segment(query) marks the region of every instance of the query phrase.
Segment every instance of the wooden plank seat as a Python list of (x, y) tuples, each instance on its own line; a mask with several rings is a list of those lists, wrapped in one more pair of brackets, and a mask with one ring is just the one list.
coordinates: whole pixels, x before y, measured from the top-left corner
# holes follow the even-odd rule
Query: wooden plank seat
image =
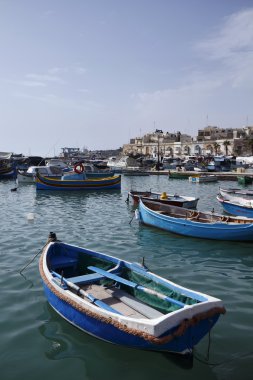
[(152, 294), (155, 295), (161, 299), (165, 300), (176, 305), (181, 308), (185, 306), (186, 305), (182, 302), (172, 298), (164, 294), (157, 292), (154, 290), (147, 288), (132, 281), (130, 281), (121, 277), (116, 274), (111, 273), (99, 268), (93, 266), (89, 266), (88, 269), (92, 271), (103, 275), (107, 278), (111, 279), (116, 282), (144, 292), (148, 294)]
[(108, 293), (113, 297), (117, 298), (118, 299), (123, 303), (136, 311), (149, 319), (157, 318), (163, 316), (163, 314), (157, 310), (141, 301), (137, 299), (133, 296), (122, 290), (117, 288), (107, 288), (106, 291)]
[(90, 273), (92, 274), (89, 274), (78, 276), (67, 278), (67, 281), (69, 281), (75, 284), (86, 284), (91, 282), (95, 282), (101, 280), (105, 278), (104, 275), (99, 274), (95, 273)]

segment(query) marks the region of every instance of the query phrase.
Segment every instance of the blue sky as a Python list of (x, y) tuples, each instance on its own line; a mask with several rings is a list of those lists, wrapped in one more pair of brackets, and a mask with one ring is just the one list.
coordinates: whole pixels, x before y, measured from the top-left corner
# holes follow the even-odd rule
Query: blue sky
[(42, 156), (59, 154), (62, 147), (86, 147), (91, 150), (98, 149), (115, 149), (129, 142), (130, 138), (152, 132), (156, 128), (171, 132), (180, 131), (194, 136), (208, 124), (224, 128), (235, 128), (253, 124), (253, 0), (75, 0), (0, 0), (0, 114), (1, 131), (0, 150)]

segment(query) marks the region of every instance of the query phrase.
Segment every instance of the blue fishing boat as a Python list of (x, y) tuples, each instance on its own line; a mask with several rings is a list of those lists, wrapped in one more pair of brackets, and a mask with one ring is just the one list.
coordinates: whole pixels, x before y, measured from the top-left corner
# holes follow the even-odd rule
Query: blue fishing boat
[(0, 164), (0, 179), (11, 179), (16, 178), (16, 169), (12, 164), (4, 165)]
[(193, 348), (213, 327), (221, 314), (226, 313), (221, 300), (176, 284), (149, 271), (144, 264), (133, 263), (102, 253), (71, 245), (58, 241), (54, 233), (50, 233), (48, 241), (42, 251), (39, 267), (46, 297), (55, 311), (73, 325), (85, 332), (95, 337), (108, 342), (129, 347), (155, 351), (163, 351), (191, 355)]
[(230, 195), (235, 196), (246, 198), (251, 199), (249, 198), (253, 199), (253, 190), (237, 188), (223, 188), (219, 187), (219, 191), (222, 196), (229, 199)]
[(127, 201), (128, 201), (130, 196), (136, 206), (139, 202), (139, 199), (142, 198), (146, 199), (146, 198), (150, 199), (167, 204), (174, 205), (179, 207), (190, 208), (196, 208), (199, 198), (192, 197), (179, 195), (177, 194), (168, 194), (165, 192), (160, 193), (162, 192), (143, 191), (139, 191), (129, 190), (128, 195)]
[(121, 189), (121, 176), (119, 175), (114, 176), (110, 177), (98, 178), (87, 178), (85, 173), (75, 173), (65, 174), (59, 179), (51, 178), (42, 176), (37, 170), (36, 175), (36, 189), (39, 190), (76, 191), (104, 190), (113, 189)]
[(224, 211), (228, 213), (228, 214), (242, 216), (249, 218), (253, 218), (253, 200), (249, 199), (246, 199), (238, 196), (237, 199), (234, 195), (233, 200), (231, 196), (229, 200), (226, 195), (226, 197), (225, 197), (220, 194), (218, 194), (217, 199), (223, 207)]
[(141, 222), (147, 225), (153, 226), (170, 232), (190, 237), (220, 240), (241, 241), (253, 241), (253, 219), (242, 218), (215, 214), (211, 212), (202, 212), (155, 202), (151, 200), (140, 199), (139, 206), (139, 217)]

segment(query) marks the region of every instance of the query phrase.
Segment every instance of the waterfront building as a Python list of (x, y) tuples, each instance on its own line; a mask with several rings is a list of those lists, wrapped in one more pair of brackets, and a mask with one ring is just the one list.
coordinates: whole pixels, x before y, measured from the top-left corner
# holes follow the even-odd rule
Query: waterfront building
[(162, 160), (165, 157), (183, 157), (192, 155), (197, 156), (203, 156), (224, 155), (228, 156), (237, 155), (253, 155), (253, 126), (247, 126), (240, 128), (233, 129), (231, 128), (220, 128), (216, 126), (208, 126), (203, 129), (199, 130), (196, 137), (192, 137), (186, 134), (164, 132), (161, 130), (156, 129), (155, 132), (146, 134), (142, 137), (138, 137), (130, 139), (130, 143), (123, 145), (123, 155), (142, 155)]

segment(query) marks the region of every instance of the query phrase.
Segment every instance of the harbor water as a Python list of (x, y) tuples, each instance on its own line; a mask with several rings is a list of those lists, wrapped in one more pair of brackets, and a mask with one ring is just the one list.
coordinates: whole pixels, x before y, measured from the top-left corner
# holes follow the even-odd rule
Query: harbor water
[[(227, 242), (188, 238), (142, 225), (135, 218), (132, 202), (126, 203), (128, 190), (150, 190), (199, 197), (198, 209), (223, 213), (216, 197), (220, 186), (235, 187), (236, 183), (227, 181), (212, 183), (194, 184), (186, 180), (169, 179), (166, 175), (153, 175), (146, 177), (122, 177), (122, 191), (92, 192), (44, 192), (36, 193), (35, 184), (19, 185), (17, 191), (10, 191), (16, 186), (13, 180), (0, 181), (0, 200), (1, 208), (0, 231), (0, 278), (1, 300), (0, 327), (0, 366), (1, 380), (23, 379), (28, 380), (56, 379), (67, 380), (130, 379), (135, 380), (194, 379), (251, 379), (253, 371), (253, 326), (252, 321), (253, 299), (253, 243)], [(39, 255), (50, 231), (55, 232), (60, 240), (136, 262), (141, 262), (143, 257), (150, 270), (179, 284), (214, 296), (223, 300), (227, 312), (219, 320), (211, 332), (195, 347), (193, 362), (171, 355), (144, 351), (116, 346), (99, 340), (80, 331), (61, 318), (49, 305), (44, 295), (38, 268)]]

